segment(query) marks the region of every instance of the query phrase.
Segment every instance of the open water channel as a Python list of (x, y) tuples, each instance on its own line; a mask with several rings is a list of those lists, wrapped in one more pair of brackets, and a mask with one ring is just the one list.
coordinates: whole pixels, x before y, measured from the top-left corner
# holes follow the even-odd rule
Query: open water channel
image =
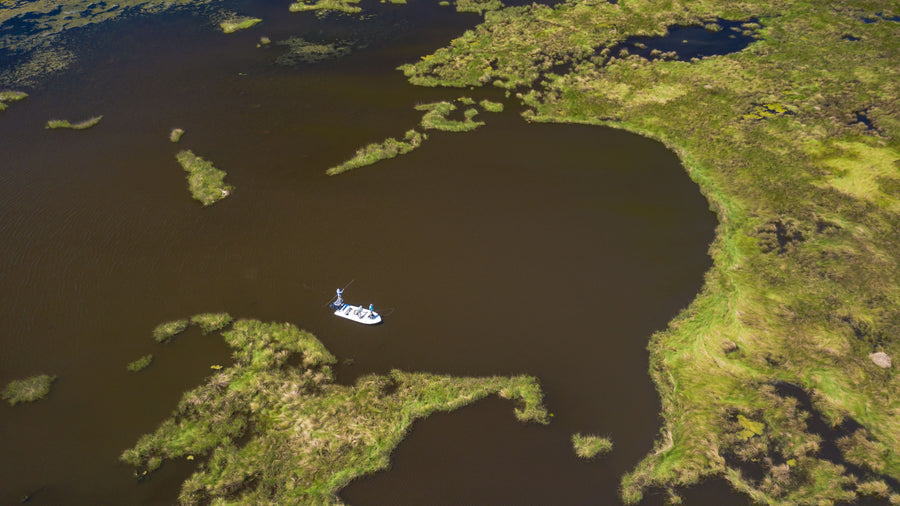
[[(81, 30), (68, 41), (80, 58), (72, 69), (33, 88), (27, 101), (14, 104), (0, 116), (0, 383), (44, 372), (60, 376), (48, 398), (33, 404), (0, 407), (0, 504), (15, 503), (29, 493), (33, 504), (172, 504), (192, 462), (167, 463), (149, 479), (138, 483), (117, 455), (166, 418), (184, 391), (202, 382), (212, 364), (227, 364), (229, 352), (219, 338), (192, 329), (168, 345), (155, 344), (150, 332), (158, 323), (206, 311), (227, 311), (235, 316), (294, 323), (315, 333), (338, 358), (354, 360), (336, 371), (341, 382), (394, 368), (460, 375), (533, 374), (541, 379), (553, 420), (549, 427), (517, 423), (508, 402), (492, 399), (417, 423), (392, 458), (392, 469), (355, 481), (340, 494), (349, 504), (612, 504), (620, 478), (649, 451), (660, 425), (658, 399), (648, 375), (647, 339), (690, 302), (701, 286), (716, 219), (674, 155), (658, 143), (623, 132), (599, 127), (526, 124), (510, 99), (504, 113), (480, 115), (487, 125), (470, 133), (431, 133), (423, 147), (409, 154), (333, 178), (323, 173), (367, 143), (400, 136), (419, 122), (415, 104), (464, 96), (505, 100), (497, 90), (428, 89), (411, 86), (394, 67), (436, 49), (475, 24), (478, 18), (418, 0), (404, 6), (368, 4), (366, 18), (287, 13), (287, 2), (243, 2), (225, 7), (265, 20), (258, 27), (228, 36), (216, 31), (204, 15), (185, 12), (129, 20)], [(225, 170), (236, 191), (208, 209), (191, 199), (174, 153), (188, 148)], [(272, 63), (285, 48), (255, 46), (261, 34), (273, 39), (350, 40), (366, 46), (339, 60), (287, 68)], [(365, 327), (332, 317), (322, 304), (352, 278), (347, 299), (394, 310), (380, 327)], [(616, 446), (610, 456), (588, 463), (576, 459), (568, 439), (574, 431), (610, 435)], [(87, 131), (47, 131), (42, 125), (53, 116), (78, 120), (102, 113), (102, 123)], [(689, 503), (741, 502), (716, 482), (688, 491)], [(157, 356), (151, 368), (129, 374), (124, 365), (148, 352)], [(177, 146), (166, 138), (174, 126), (188, 132)], [(661, 504), (663, 496), (651, 494), (644, 503)]]

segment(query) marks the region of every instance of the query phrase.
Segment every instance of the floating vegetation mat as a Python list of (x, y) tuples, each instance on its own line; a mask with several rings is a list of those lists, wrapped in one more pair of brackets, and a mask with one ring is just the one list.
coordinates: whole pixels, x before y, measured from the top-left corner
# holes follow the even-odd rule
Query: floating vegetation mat
[(102, 120), (103, 116), (102, 115), (93, 117), (78, 123), (71, 123), (67, 120), (52, 119), (47, 122), (45, 128), (50, 129), (63, 129), (84, 130), (96, 126)]
[(230, 195), (234, 187), (223, 182), (227, 172), (215, 168), (212, 163), (196, 155), (191, 150), (185, 150), (178, 153), (176, 157), (179, 162), (187, 173), (187, 177), (189, 188), (193, 197), (204, 205), (208, 206)]
[(408, 130), (402, 140), (398, 140), (393, 138), (389, 138), (380, 143), (373, 143), (359, 149), (354, 156), (354, 157), (337, 166), (330, 168), (325, 172), (329, 175), (336, 175), (360, 167), (370, 165), (382, 160), (393, 158), (399, 155), (405, 154), (421, 146), (422, 142), (427, 139), (427, 136), (415, 130)]
[[(210, 502), (217, 504), (328, 504), (340, 502), (335, 494), (352, 479), (388, 467), (390, 454), (403, 438), (413, 422), (437, 411), (451, 411), (493, 394), (516, 402), (515, 415), (521, 421), (547, 423), (548, 415), (543, 406), (541, 388), (536, 380), (527, 376), (507, 377), (465, 378), (393, 371), (386, 375), (364, 375), (352, 386), (335, 385), (331, 368), (337, 359), (311, 334), (287, 323), (265, 323), (253, 320), (239, 320), (222, 336), (233, 350), (234, 365), (223, 369), (220, 365), (204, 384), (184, 394), (174, 412), (152, 433), (142, 436), (135, 446), (124, 451), (120, 459), (136, 467), (136, 477), (146, 478), (166, 461), (177, 459), (200, 460), (197, 471), (183, 483), (178, 500), (183, 504)], [(298, 368), (288, 364), (299, 362)]]
[(56, 380), (56, 376), (52, 376), (44, 374), (20, 380), (13, 380), (4, 389), (2, 395), (3, 399), (9, 402), (13, 406), (19, 403), (32, 402), (40, 399), (46, 396), (50, 391), (51, 384)]

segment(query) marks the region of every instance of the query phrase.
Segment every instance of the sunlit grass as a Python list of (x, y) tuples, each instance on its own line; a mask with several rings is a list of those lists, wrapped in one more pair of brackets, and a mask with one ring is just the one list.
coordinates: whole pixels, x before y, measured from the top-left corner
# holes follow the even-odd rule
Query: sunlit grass
[(152, 333), (154, 338), (157, 342), (164, 342), (187, 329), (189, 323), (189, 319), (181, 319), (163, 323), (154, 328)]
[[(321, 504), (337, 502), (336, 492), (354, 478), (389, 466), (389, 456), (414, 422), (435, 412), (455, 410), (492, 394), (517, 402), (516, 417), (523, 421), (546, 423), (548, 415), (542, 404), (542, 392), (536, 379), (524, 376), (510, 377), (464, 378), (392, 370), (388, 375), (363, 375), (351, 386), (334, 384), (331, 366), (338, 361), (313, 335), (290, 324), (240, 320), (222, 336), (233, 350), (234, 365), (227, 368), (218, 365), (205, 384), (185, 393), (172, 416), (121, 454), (121, 460), (136, 467), (135, 476), (143, 479), (168, 460), (204, 458), (205, 462), (182, 486), (179, 502), (191, 505), (202, 499), (214, 502), (225, 500), (246, 504)], [(299, 369), (286, 365), (296, 355), (303, 357)], [(238, 448), (238, 440), (246, 441)]]
[(182, 128), (175, 128), (170, 131), (169, 139), (172, 143), (176, 143), (180, 141), (185, 132)]
[(600, 455), (604, 455), (610, 452), (613, 447), (613, 443), (611, 439), (604, 437), (589, 435), (584, 435), (580, 433), (572, 434), (571, 440), (574, 450), (577, 456), (583, 459), (592, 459)]
[(45, 128), (50, 129), (64, 129), (83, 130), (88, 129), (98, 124), (102, 120), (103, 115), (90, 118), (84, 121), (72, 124), (67, 120), (54, 119), (48, 120)]
[(4, 388), (2, 396), (9, 404), (13, 406), (19, 403), (32, 402), (40, 399), (49, 394), (52, 383), (56, 380), (56, 376), (52, 376), (44, 374), (20, 380), (13, 380)]
[(233, 319), (228, 313), (204, 313), (193, 316), (190, 320), (192, 324), (198, 325), (205, 334), (220, 330), (230, 324)]
[(22, 100), (27, 97), (28, 97), (28, 93), (17, 91), (7, 90), (5, 91), (0, 91), (0, 111), (5, 110), (8, 106), (7, 104), (10, 102), (14, 102)]
[(177, 153), (176, 158), (187, 173), (187, 179), (189, 188), (193, 197), (204, 205), (208, 206), (230, 195), (234, 188), (224, 182), (225, 172), (214, 167), (212, 163), (196, 155), (191, 150), (185, 150)]
[(241, 30), (249, 28), (261, 22), (263, 20), (256, 18), (237, 16), (239, 17), (232, 17), (221, 22), (220, 27), (224, 33), (229, 34)]

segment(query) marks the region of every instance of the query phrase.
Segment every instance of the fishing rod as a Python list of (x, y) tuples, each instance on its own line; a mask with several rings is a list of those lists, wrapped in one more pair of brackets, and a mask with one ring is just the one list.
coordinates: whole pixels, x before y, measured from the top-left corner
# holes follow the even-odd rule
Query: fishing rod
[[(337, 295), (333, 295), (322, 307), (325, 307), (331, 304), (337, 297)], [(342, 292), (348, 287), (356, 280), (354, 279), (353, 279), (345, 285), (340, 291)]]

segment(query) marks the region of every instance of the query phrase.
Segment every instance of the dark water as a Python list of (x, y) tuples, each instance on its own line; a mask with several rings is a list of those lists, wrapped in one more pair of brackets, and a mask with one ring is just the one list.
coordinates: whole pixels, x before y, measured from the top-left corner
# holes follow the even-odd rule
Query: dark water
[[(422, 148), (402, 157), (329, 179), (323, 172), (367, 143), (402, 134), (418, 122), (415, 104), (466, 95), (503, 99), (495, 90), (450, 90), (413, 88), (394, 67), (438, 48), (478, 20), (426, 3), (378, 7), (378, 15), (367, 19), (287, 14), (287, 3), (246, 2), (230, 8), (265, 19), (258, 28), (225, 36), (191, 13), (134, 20), (85, 31), (72, 40), (82, 56), (74, 70), (35, 89), (26, 102), (14, 104), (0, 117), (0, 382), (43, 372), (60, 375), (48, 399), (21, 407), (0, 406), (0, 504), (13, 503), (33, 491), (32, 504), (171, 504), (192, 463), (168, 463), (148, 480), (138, 483), (116, 456), (169, 414), (183, 391), (201, 382), (212, 364), (228, 364), (228, 351), (220, 339), (191, 330), (164, 347), (153, 342), (149, 332), (159, 322), (207, 311), (228, 311), (235, 316), (293, 322), (312, 331), (338, 356), (356, 361), (338, 369), (339, 381), (396, 368), (462, 375), (531, 374), (541, 378), (554, 419), (548, 427), (516, 423), (510, 403), (495, 399), (418, 423), (393, 458), (393, 470), (355, 481), (340, 496), (352, 504), (602, 504), (615, 502), (619, 479), (649, 451), (659, 427), (659, 401), (647, 374), (646, 340), (693, 298), (710, 263), (706, 251), (716, 220), (673, 154), (657, 143), (622, 132), (594, 127), (525, 124), (510, 101), (504, 114), (483, 116), (488, 125), (467, 134), (433, 133)], [(254, 47), (261, 34), (279, 40), (295, 35), (324, 40), (353, 38), (367, 47), (337, 61), (291, 68), (272, 65), (280, 49)], [(225, 170), (236, 189), (230, 197), (205, 210), (190, 198), (174, 152), (190, 148)], [(348, 300), (397, 310), (373, 329), (334, 318), (321, 306), (351, 278)], [(591, 464), (576, 460), (568, 440), (573, 432), (608, 434), (616, 443), (612, 455)], [(720, 482), (687, 491), (691, 504), (741, 503)], [(90, 131), (44, 131), (43, 124), (53, 116), (79, 120), (98, 114), (105, 118)], [(125, 364), (149, 352), (157, 356), (152, 366), (140, 374), (127, 374)], [(188, 131), (178, 146), (166, 138), (174, 126)]]
[(757, 39), (752, 36), (743, 34), (742, 25), (746, 23), (759, 23), (757, 18), (741, 21), (732, 21), (719, 18), (714, 21), (721, 29), (717, 31), (711, 31), (701, 26), (673, 26), (669, 28), (667, 35), (655, 37), (635, 36), (628, 39), (610, 49), (609, 54), (613, 56), (618, 56), (620, 51), (624, 49), (630, 54), (637, 55), (650, 59), (657, 58), (652, 52), (657, 51), (665, 53), (674, 51), (678, 60), (686, 61), (695, 58), (726, 55), (743, 50)]

